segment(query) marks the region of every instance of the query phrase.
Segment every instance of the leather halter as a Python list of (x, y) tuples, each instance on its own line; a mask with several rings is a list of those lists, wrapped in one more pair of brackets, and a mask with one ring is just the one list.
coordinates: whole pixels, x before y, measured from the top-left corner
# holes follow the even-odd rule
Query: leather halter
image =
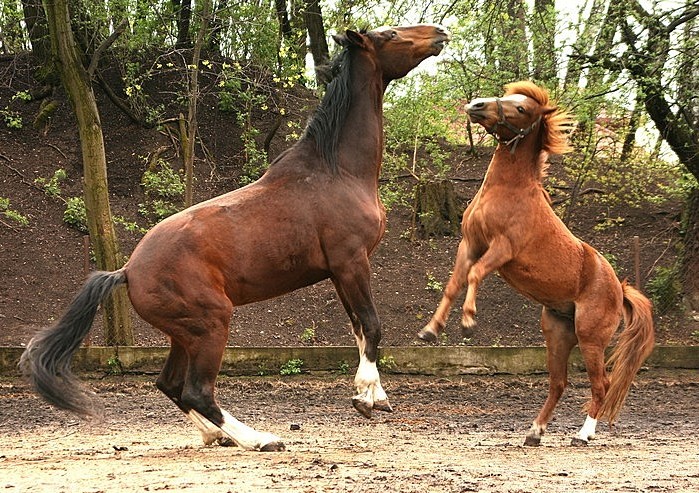
[[(501, 100), (500, 98), (495, 98), (498, 110), (498, 121), (490, 128), (486, 130), (495, 138), (497, 142), (506, 146), (512, 145), (509, 153), (514, 154), (519, 141), (531, 133), (536, 126), (541, 120), (541, 115), (528, 127), (526, 129), (518, 128), (506, 120)], [(514, 133), (516, 133), (514, 137), (508, 140), (501, 139), (497, 133), (497, 126), (503, 126)]]

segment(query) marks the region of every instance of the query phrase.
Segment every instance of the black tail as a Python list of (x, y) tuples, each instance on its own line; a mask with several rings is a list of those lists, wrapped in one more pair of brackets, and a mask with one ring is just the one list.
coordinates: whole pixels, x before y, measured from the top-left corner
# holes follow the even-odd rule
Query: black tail
[(86, 416), (92, 416), (97, 414), (94, 400), (90, 392), (83, 388), (71, 370), (71, 361), (74, 354), (89, 331), (100, 303), (115, 287), (126, 282), (126, 276), (123, 270), (112, 272), (96, 272), (91, 275), (81, 290), (74, 299), (66, 312), (56, 324), (43, 330), (33, 337), (20, 359), (20, 367), (36, 391), (49, 402), (61, 408)]

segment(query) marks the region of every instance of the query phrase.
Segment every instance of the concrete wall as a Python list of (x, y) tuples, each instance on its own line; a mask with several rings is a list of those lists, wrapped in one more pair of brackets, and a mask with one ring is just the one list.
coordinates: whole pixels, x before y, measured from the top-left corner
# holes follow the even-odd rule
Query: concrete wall
[[(486, 374), (504, 373), (511, 374), (546, 372), (545, 347), (478, 347), (456, 346), (416, 346), (412, 347), (381, 347), (379, 363), (381, 370), (399, 373), (439, 375)], [(357, 365), (358, 353), (356, 347), (344, 346), (328, 347), (271, 347), (249, 348), (230, 347), (225, 351), (221, 372), (232, 375), (278, 374), (280, 368), (293, 358), (303, 360), (303, 371), (326, 371), (353, 372)], [(168, 347), (81, 347), (74, 358), (74, 368), (78, 371), (100, 371), (159, 372), (169, 351)], [(657, 346), (645, 364), (649, 368), (674, 368), (699, 369), (699, 346)], [(0, 375), (18, 375), (17, 364), (23, 349), (3, 347), (0, 351)], [(578, 349), (573, 352), (570, 363), (572, 369), (584, 369)]]

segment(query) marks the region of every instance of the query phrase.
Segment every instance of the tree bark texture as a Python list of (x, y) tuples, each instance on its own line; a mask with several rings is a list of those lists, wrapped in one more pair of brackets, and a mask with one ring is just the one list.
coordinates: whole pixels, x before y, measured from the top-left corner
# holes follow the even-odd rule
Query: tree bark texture
[(692, 310), (699, 310), (699, 189), (694, 189), (691, 194), (686, 206), (685, 215), (683, 222), (685, 227), (684, 240), (684, 254), (682, 260), (682, 279), (685, 302), (688, 308)]
[[(114, 271), (121, 267), (122, 260), (118, 247), (109, 204), (108, 191), (106, 158), (101, 124), (94, 94), (86, 71), (81, 61), (72, 32), (67, 0), (45, 0), (45, 8), (51, 36), (52, 49), (56, 56), (62, 80), (76, 116), (81, 145), (84, 173), (84, 190), (89, 232), (97, 262), (97, 267), (101, 270)], [(133, 345), (133, 337), (129, 309), (129, 302), (125, 288), (118, 288), (104, 305), (105, 311), (105, 339), (109, 345)]]
[(326, 36), (320, 4), (318, 0), (306, 0), (306, 5), (304, 13), (304, 17), (309, 37), (309, 45), (315, 67), (316, 81), (319, 86), (324, 87), (331, 81), (331, 74), (327, 67), (329, 60), (329, 48), (326, 40)]
[(413, 231), (415, 236), (423, 239), (435, 235), (448, 236), (459, 234), (461, 210), (457, 207), (453, 185), (449, 180), (429, 182), (419, 182), (415, 189), (415, 203), (413, 221), (414, 226)]
[(555, 4), (554, 0), (535, 0), (531, 28), (533, 49), (534, 71), (533, 75), (536, 80), (548, 84), (555, 84), (557, 80), (556, 72), (557, 66), (556, 52), (555, 51), (556, 17)]

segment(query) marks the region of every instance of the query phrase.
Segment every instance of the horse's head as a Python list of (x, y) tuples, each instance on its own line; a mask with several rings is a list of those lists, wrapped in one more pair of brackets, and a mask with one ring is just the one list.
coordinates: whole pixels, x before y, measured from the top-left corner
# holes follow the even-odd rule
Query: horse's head
[(568, 148), (564, 132), (571, 127), (571, 120), (568, 114), (560, 111), (558, 107), (550, 103), (548, 92), (544, 89), (528, 81), (522, 81), (509, 84), (505, 86), (505, 95), (500, 98), (476, 98), (466, 105), (466, 110), (470, 120), (481, 125), (501, 143), (510, 146), (513, 154), (519, 141), (531, 134), (542, 134), (542, 149), (549, 152), (558, 153), (565, 152)]
[(450, 32), (442, 26), (429, 24), (401, 27), (384, 27), (366, 32), (360, 32), (348, 30), (342, 35), (334, 37), (335, 41), (343, 47), (356, 47), (364, 50), (372, 55), (381, 71), (385, 85), (395, 79), (403, 77), (425, 59), (439, 54), (450, 39)]

